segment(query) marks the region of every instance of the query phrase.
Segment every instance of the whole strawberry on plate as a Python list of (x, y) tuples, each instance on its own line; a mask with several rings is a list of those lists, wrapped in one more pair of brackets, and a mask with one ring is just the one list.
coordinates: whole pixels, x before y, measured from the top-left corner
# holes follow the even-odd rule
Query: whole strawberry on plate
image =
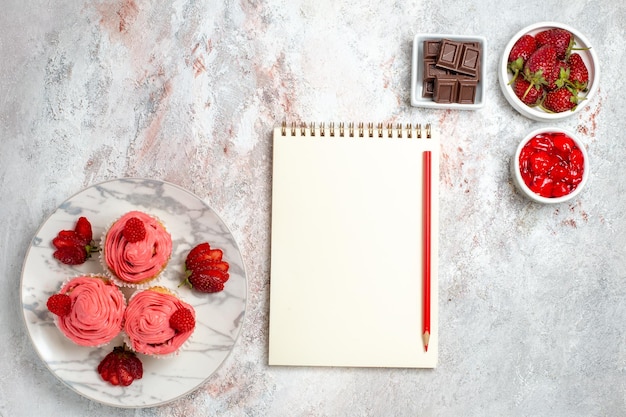
[(514, 82), (524, 67), (525, 63), (532, 54), (537, 48), (537, 44), (535, 38), (531, 35), (525, 34), (516, 41), (509, 54), (507, 66), (510, 71), (514, 74), (510, 84)]
[(588, 88), (589, 76), (588, 69), (580, 55), (576, 53), (572, 53), (569, 57), (567, 61), (569, 68), (569, 77), (567, 81), (569, 85), (573, 88), (577, 90), (582, 92), (586, 92)]
[(141, 360), (137, 357), (135, 353), (129, 350), (124, 345), (115, 347), (112, 352), (108, 353), (98, 366), (97, 370), (102, 379), (114, 385), (129, 386), (135, 379), (141, 379), (143, 375), (143, 366)]
[(92, 227), (89, 221), (86, 217), (79, 217), (73, 230), (61, 230), (51, 242), (56, 249), (53, 255), (59, 262), (69, 265), (76, 265), (84, 263), (90, 257), (92, 252), (97, 251), (93, 238)]
[(570, 89), (565, 87), (562, 87), (546, 93), (542, 106), (547, 112), (558, 113), (574, 109), (578, 104), (581, 99)]
[(229, 278), (229, 264), (223, 260), (223, 250), (216, 248), (211, 248), (209, 243), (205, 242), (195, 246), (187, 255), (185, 263), (185, 279), (180, 285), (188, 285), (199, 292), (210, 293), (218, 292), (224, 290), (224, 284)]
[(538, 47), (546, 45), (551, 45), (555, 49), (558, 59), (565, 59), (570, 53), (575, 43), (573, 34), (569, 31), (565, 29), (556, 27), (544, 30), (535, 35), (535, 39)]
[(522, 78), (518, 78), (513, 84), (513, 88), (514, 92), (519, 99), (525, 104), (530, 106), (534, 106), (538, 104), (543, 97), (544, 92), (542, 88), (533, 86), (526, 80)]
[(544, 45), (533, 52), (524, 65), (524, 78), (534, 87), (540, 88), (549, 85), (556, 80), (558, 74), (553, 70), (557, 65), (557, 53), (555, 48), (550, 45)]

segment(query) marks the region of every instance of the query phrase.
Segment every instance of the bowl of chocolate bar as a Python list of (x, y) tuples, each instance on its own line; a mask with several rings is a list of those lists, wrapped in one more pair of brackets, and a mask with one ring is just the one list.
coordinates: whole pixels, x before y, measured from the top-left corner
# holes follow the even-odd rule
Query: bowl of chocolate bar
[(417, 107), (465, 110), (475, 110), (484, 106), (486, 78), (484, 72), (486, 65), (486, 39), (481, 36), (464, 36), (444, 34), (419, 34), (414, 37), (412, 59), (411, 90), (411, 105)]
[(555, 121), (570, 117), (580, 112), (596, 93), (598, 88), (600, 68), (596, 52), (586, 37), (573, 27), (557, 22), (540, 22), (524, 28), (514, 35), (505, 47), (498, 67), (498, 78), (501, 90), (511, 106), (524, 116), (536, 121)]

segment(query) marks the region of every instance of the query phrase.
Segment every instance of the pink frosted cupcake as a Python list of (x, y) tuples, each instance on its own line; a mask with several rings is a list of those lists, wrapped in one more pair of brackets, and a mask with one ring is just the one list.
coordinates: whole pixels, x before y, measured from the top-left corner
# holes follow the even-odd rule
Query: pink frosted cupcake
[(91, 347), (106, 345), (121, 332), (126, 304), (124, 296), (118, 287), (108, 278), (95, 275), (73, 277), (63, 285), (59, 292), (48, 299), (47, 308), (56, 315), (56, 323), (61, 332), (70, 340), (78, 345)]
[(130, 298), (125, 314), (124, 330), (127, 338), (127, 344), (136, 352), (157, 357), (165, 357), (177, 354), (192, 334), (195, 328), (195, 310), (191, 305), (181, 300), (169, 290), (163, 287), (153, 287), (149, 289), (137, 292)]
[(125, 214), (111, 225), (104, 235), (101, 244), (102, 250), (101, 259), (104, 266), (120, 286), (139, 287), (153, 281), (165, 268), (170, 258), (172, 251), (172, 241), (171, 236), (160, 221), (154, 217), (139, 211), (132, 211)]

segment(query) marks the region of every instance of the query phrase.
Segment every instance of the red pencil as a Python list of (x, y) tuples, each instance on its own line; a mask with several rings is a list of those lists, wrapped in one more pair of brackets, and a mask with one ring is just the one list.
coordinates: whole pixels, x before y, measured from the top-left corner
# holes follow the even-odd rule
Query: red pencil
[(430, 336), (430, 313), (431, 283), (431, 179), (431, 151), (424, 151), (423, 156), (423, 243), (423, 338), (424, 348), (427, 353), (428, 347)]

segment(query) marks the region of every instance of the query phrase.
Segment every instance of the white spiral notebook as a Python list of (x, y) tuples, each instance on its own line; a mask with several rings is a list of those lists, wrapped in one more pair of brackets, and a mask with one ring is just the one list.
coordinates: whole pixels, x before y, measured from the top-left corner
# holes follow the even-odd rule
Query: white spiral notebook
[[(269, 347), (268, 363), (272, 365), (370, 367), (430, 368), (436, 367), (438, 354), (438, 289), (437, 282), (439, 139), (430, 125), (376, 125), (370, 124), (284, 125), (273, 130), (273, 157)], [(424, 245), (424, 153), (432, 154), (430, 190), (430, 323), (428, 349), (424, 349), (423, 334), (425, 293), (423, 273), (425, 264)]]

